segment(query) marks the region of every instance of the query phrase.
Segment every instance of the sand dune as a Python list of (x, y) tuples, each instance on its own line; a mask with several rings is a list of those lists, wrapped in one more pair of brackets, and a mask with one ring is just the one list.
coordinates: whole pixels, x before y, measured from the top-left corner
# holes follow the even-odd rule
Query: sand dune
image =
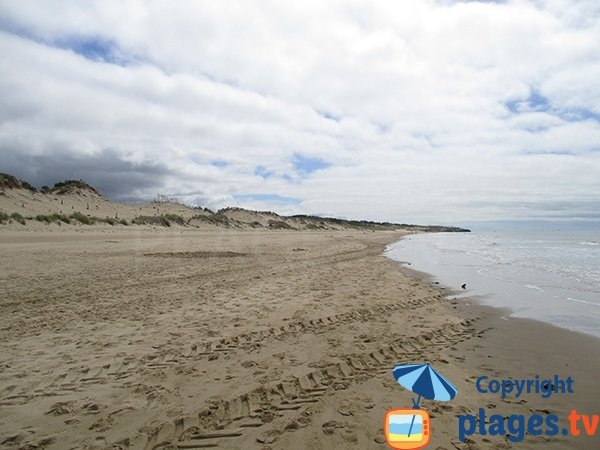
[(180, 226), (210, 230), (218, 228), (286, 230), (400, 230), (423, 231), (466, 231), (456, 227), (429, 226), (345, 220), (312, 216), (282, 216), (269, 211), (253, 211), (235, 207), (225, 208), (215, 212), (206, 208), (184, 205), (169, 197), (158, 196), (154, 202), (139, 204), (125, 204), (112, 202), (104, 198), (95, 188), (80, 180), (70, 180), (58, 183), (52, 188), (45, 187), (43, 191), (39, 191), (28, 183), (9, 175), (0, 173), (0, 227), (4, 229), (25, 230), (40, 230), (74, 226), (110, 226), (147, 225), (155, 227)]

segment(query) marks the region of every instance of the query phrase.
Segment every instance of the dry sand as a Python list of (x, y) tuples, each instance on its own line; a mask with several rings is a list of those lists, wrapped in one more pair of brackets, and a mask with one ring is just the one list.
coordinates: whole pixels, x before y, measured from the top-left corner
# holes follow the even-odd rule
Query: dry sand
[[(597, 448), (599, 438), (527, 437), (523, 443), (511, 444), (506, 438), (475, 435), (465, 445), (457, 441), (457, 415), (484, 407), (504, 415), (553, 412), (564, 418), (572, 408), (589, 413), (600, 413), (596, 376), (599, 372), (600, 348), (597, 340), (535, 322), (506, 318), (504, 312), (445, 298), (447, 292), (382, 256), (384, 245), (401, 237), (399, 232), (302, 232), (202, 231), (179, 228), (158, 231), (143, 227), (102, 230), (89, 226), (85, 231), (53, 228), (53, 232), (2, 230), (0, 239), (0, 448), (34, 449), (151, 448), (308, 449), (385, 449), (382, 428), (385, 410), (410, 406), (412, 395), (392, 380), (391, 369), (397, 363), (428, 361), (457, 385), (460, 394), (450, 403), (422, 402), (432, 416), (432, 449)], [(476, 393), (473, 379), (480, 375), (521, 378), (556, 374), (575, 378), (575, 394), (545, 400), (531, 394), (518, 401)]]

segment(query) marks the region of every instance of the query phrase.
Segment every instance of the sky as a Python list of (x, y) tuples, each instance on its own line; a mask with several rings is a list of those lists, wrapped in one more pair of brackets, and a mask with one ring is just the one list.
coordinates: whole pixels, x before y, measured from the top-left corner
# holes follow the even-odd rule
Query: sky
[(129, 202), (152, 200), (158, 194), (173, 196), (187, 203), (214, 209), (235, 206), (293, 214), (309, 214), (409, 223), (459, 224), (492, 221), (554, 221), (600, 223), (600, 4), (597, 0), (467, 1), (432, 0), (390, 1), (265, 1), (139, 0), (0, 1), (0, 169), (39, 186), (73, 178), (86, 180), (111, 200)]

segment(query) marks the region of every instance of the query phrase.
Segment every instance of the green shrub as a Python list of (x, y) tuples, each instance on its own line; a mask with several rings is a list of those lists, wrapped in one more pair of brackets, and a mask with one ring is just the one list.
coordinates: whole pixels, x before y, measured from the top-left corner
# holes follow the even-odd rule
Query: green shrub
[(0, 211), (0, 223), (3, 223), (8, 220), (10, 216), (2, 211)]
[(10, 215), (10, 218), (23, 225), (27, 224), (26, 223), (25, 218), (20, 214), (16, 212), (15, 212)]
[(72, 214), (71, 213), (70, 218), (79, 222), (86, 225), (91, 225), (95, 224), (96, 218), (92, 217), (89, 217), (81, 213), (77, 212), (76, 212)]
[(131, 224), (144, 225), (152, 225), (170, 227), (172, 222), (183, 226), (186, 225), (186, 220), (181, 216), (173, 214), (164, 214), (159, 216), (138, 216), (132, 220)]
[(268, 227), (272, 229), (294, 229), (294, 228), (290, 226), (290, 225), (283, 221), (275, 220), (269, 220), (268, 223)]
[(100, 218), (95, 218), (97, 221), (102, 222), (109, 224), (113, 226), (117, 224), (118, 223), (117, 219), (107, 217), (102, 219)]
[(221, 225), (227, 227), (231, 226), (231, 221), (224, 215), (218, 214), (220, 213), (216, 213), (211, 215), (197, 215), (193, 216), (190, 220), (196, 220), (205, 222), (216, 225)]
[(66, 215), (62, 214), (55, 214), (57, 213), (51, 215), (51, 217), (57, 222), (63, 222), (69, 224), (72, 222), (70, 220)]
[(29, 190), (33, 192), (37, 192), (37, 189), (31, 185), (27, 182), (19, 179), (11, 175), (4, 173), (0, 173), (0, 186), (8, 188), (25, 189)]
[(58, 223), (63, 222), (68, 224), (71, 223), (68, 217), (62, 214), (52, 213), (54, 214), (46, 215), (39, 215), (35, 216), (35, 220), (49, 224), (52, 223)]
[(160, 217), (163, 217), (170, 222), (173, 222), (179, 225), (183, 226), (186, 224), (186, 220), (181, 216), (173, 214), (165, 214)]
[(66, 180), (62, 182), (55, 183), (53, 188), (49, 189), (48, 192), (60, 195), (68, 193), (71, 189), (78, 189), (89, 190), (99, 195), (98, 191), (94, 188), (82, 180)]
[(104, 219), (100, 219), (96, 218), (98, 221), (106, 223), (114, 226), (119, 224), (127, 226), (129, 225), (129, 222), (125, 219), (123, 219), (113, 218), (108, 217)]
[(141, 225), (156, 225), (161, 226), (170, 227), (170, 221), (166, 217), (162, 216), (138, 216), (132, 220), (132, 224)]

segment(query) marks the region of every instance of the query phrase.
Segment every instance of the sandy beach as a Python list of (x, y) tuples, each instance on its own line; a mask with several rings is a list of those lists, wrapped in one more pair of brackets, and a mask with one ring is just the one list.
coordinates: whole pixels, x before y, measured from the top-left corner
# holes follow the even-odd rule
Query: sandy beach
[(0, 414), (0, 450), (487, 450), (600, 450), (600, 82), (600, 0), (454, 0), (298, 2), (231, 2), (143, 0), (30, 1), (0, 1)]
[[(502, 415), (552, 412), (565, 420), (572, 408), (594, 415), (600, 410), (595, 377), (600, 365), (600, 347), (596, 339), (536, 322), (509, 318), (504, 311), (479, 306), (474, 301), (447, 300), (447, 291), (381, 255), (385, 245), (402, 237), (402, 232), (345, 232), (252, 231), (127, 228), (77, 230), (55, 227), (50, 231), (3, 231), (0, 235), (0, 368), (0, 447), (9, 449), (176, 448), (282, 449), (387, 448), (383, 434), (383, 417), (388, 408), (410, 408), (412, 394), (399, 386), (390, 373), (395, 364), (428, 361), (455, 384), (460, 394), (450, 403), (424, 401), (422, 406), (432, 415), (432, 449), (522, 448), (593, 448), (594, 437), (528, 436), (516, 445), (504, 437), (473, 434), (463, 443), (458, 441), (457, 416), (484, 408)], [(523, 378), (536, 376), (573, 376), (576, 393), (544, 399), (538, 395), (501, 399), (498, 394), (478, 394), (474, 382), (478, 376)]]

